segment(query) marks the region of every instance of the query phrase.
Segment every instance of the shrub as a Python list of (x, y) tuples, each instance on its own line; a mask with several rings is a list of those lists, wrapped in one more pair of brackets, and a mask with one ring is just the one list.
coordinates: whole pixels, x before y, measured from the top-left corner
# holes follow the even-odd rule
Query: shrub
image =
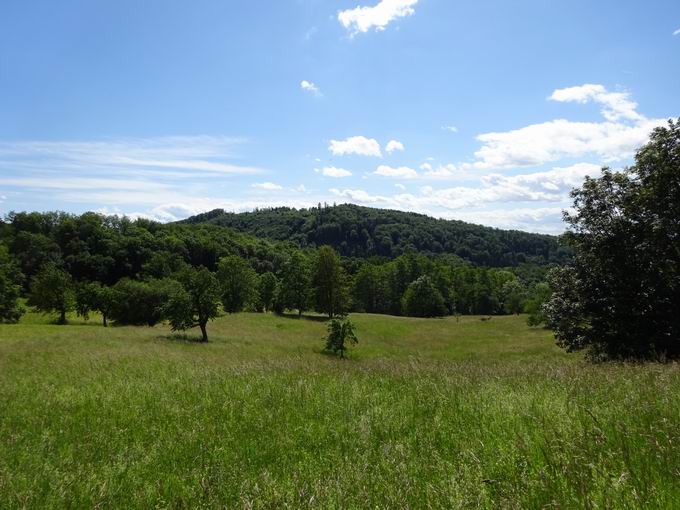
[(347, 349), (346, 343), (358, 344), (358, 340), (355, 333), (355, 325), (347, 318), (333, 318), (328, 324), (328, 333), (325, 340), (325, 350), (340, 355), (341, 358), (344, 358), (344, 354)]

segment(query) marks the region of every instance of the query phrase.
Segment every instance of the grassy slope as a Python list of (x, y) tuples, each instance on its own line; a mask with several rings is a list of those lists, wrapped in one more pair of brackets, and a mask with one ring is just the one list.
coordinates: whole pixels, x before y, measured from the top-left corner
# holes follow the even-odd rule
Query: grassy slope
[(166, 328), (107, 328), (77, 323), (64, 327), (51, 325), (42, 317), (30, 315), (19, 325), (0, 325), (0, 507), (283, 507), (486, 507), (537, 508), (552, 504), (563, 508), (604, 507), (673, 507), (680, 498), (680, 372), (676, 366), (592, 366), (556, 350), (548, 333), (526, 327), (523, 318), (503, 317), (484, 322), (471, 317), (424, 320), (365, 315), (354, 315), (361, 343), (345, 362), (319, 353), (325, 325), (320, 321), (245, 314), (222, 318), (210, 325), (211, 343), (203, 346), (173, 337)]

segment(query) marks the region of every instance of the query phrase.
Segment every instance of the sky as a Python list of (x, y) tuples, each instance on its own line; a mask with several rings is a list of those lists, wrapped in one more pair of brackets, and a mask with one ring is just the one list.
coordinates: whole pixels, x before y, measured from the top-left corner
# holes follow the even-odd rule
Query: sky
[(516, 0), (59, 0), (1, 0), (0, 5), (0, 212), (61, 210), (76, 213), (91, 211), (171, 221), (216, 208), (238, 211), (275, 206), (308, 207), (321, 203), (348, 203), (426, 213), (438, 217), (544, 233), (562, 233), (561, 211), (570, 207), (569, 190), (581, 184), (586, 175), (597, 177), (602, 166), (623, 169), (654, 128), (680, 116), (680, 3), (676, 0)]

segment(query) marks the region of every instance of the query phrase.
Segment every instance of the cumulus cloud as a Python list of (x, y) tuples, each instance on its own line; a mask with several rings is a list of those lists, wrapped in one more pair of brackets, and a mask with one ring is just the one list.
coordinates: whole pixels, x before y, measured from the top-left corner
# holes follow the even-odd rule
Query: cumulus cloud
[(666, 123), (666, 119), (644, 119), (632, 125), (609, 122), (596, 123), (590, 122), (573, 122), (563, 119), (559, 119), (505, 132), (494, 132), (482, 134), (476, 137), (483, 145), (475, 154), (477, 161), (468, 166), (481, 169), (535, 166), (565, 158), (575, 158), (587, 155), (594, 155), (606, 161), (615, 161), (627, 158), (634, 154), (635, 150), (647, 141), (650, 133), (653, 129)]
[(332, 167), (324, 167), (321, 171), (322, 175), (328, 177), (336, 178), (340, 178), (352, 176), (352, 172), (342, 168)]
[(272, 191), (275, 190), (279, 190), (283, 189), (283, 187), (277, 184), (270, 182), (265, 182), (261, 183), (255, 183), (250, 186), (257, 189), (268, 190)]
[(353, 136), (343, 140), (330, 140), (329, 150), (332, 154), (340, 156), (353, 154), (357, 155), (378, 157), (382, 157), (380, 145), (375, 139), (370, 139), (363, 136)]
[(637, 113), (636, 109), (638, 105), (630, 99), (629, 93), (621, 92), (609, 92), (603, 85), (597, 84), (584, 84), (584, 85), (559, 89), (555, 90), (550, 97), (551, 100), (559, 102), (575, 102), (584, 104), (593, 101), (603, 105), (602, 114), (608, 121), (615, 122), (623, 119), (635, 121), (644, 120), (643, 116)]
[(389, 154), (390, 154), (396, 151), (398, 151), (402, 152), (405, 150), (404, 145), (400, 142), (396, 140), (391, 140), (386, 144), (385, 151)]
[(617, 161), (631, 157), (640, 146), (647, 142), (650, 133), (653, 129), (666, 123), (667, 119), (650, 119), (636, 112), (637, 104), (631, 100), (628, 93), (609, 92), (602, 85), (587, 84), (580, 86), (555, 90), (549, 99), (555, 101), (585, 103), (593, 101), (601, 105), (605, 122), (577, 122), (561, 119), (544, 122), (505, 132), (493, 132), (481, 134), (477, 138), (483, 145), (475, 152), (476, 162), (460, 166), (482, 169), (536, 166), (566, 158), (578, 158), (586, 156), (595, 156), (606, 162)]
[(320, 89), (314, 83), (307, 80), (303, 80), (300, 82), (300, 86), (302, 90), (316, 96), (320, 96), (322, 95)]
[(361, 33), (365, 33), (374, 28), (378, 31), (383, 31), (390, 22), (398, 18), (409, 16), (415, 13), (414, 7), (419, 0), (382, 0), (374, 6), (357, 6), (356, 8), (344, 10), (338, 12), (338, 19), (344, 28), (348, 30), (351, 36)]
[(405, 166), (399, 167), (392, 167), (385, 165), (380, 165), (373, 173), (376, 175), (386, 177), (408, 179), (413, 179), (418, 177), (418, 173), (413, 169)]

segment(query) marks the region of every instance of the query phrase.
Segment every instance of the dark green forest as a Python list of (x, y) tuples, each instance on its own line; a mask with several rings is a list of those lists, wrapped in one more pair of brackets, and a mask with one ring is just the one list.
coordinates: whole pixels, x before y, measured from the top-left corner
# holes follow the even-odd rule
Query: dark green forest
[(569, 260), (572, 251), (560, 245), (556, 237), (511, 230), (502, 230), (454, 220), (437, 219), (420, 214), (393, 210), (377, 209), (349, 204), (331, 206), (319, 204), (317, 208), (303, 209), (281, 208), (262, 209), (244, 213), (231, 213), (218, 209), (183, 220), (184, 224), (210, 224), (224, 226), (262, 238), (291, 241), (301, 247), (332, 246), (341, 256), (363, 258), (375, 256), (395, 258), (406, 253), (416, 252), (428, 255), (453, 254), (476, 265), (494, 267), (517, 266), (526, 263), (543, 265), (550, 263), (563, 264)]

